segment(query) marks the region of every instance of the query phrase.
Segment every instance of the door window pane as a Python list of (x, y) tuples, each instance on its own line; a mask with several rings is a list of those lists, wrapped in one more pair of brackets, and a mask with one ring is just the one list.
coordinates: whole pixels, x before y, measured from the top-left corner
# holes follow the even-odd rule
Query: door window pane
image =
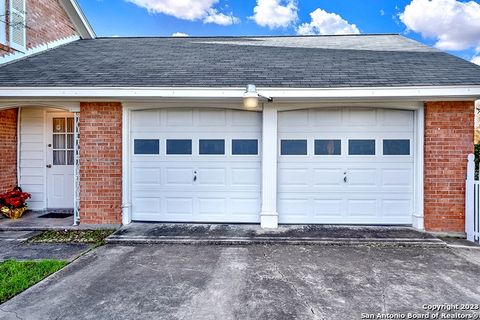
[(307, 140), (281, 140), (281, 155), (307, 155)]
[(232, 155), (257, 155), (258, 153), (258, 140), (257, 140), (235, 139), (233, 140), (232, 141)]
[(65, 118), (53, 118), (53, 132), (56, 133), (64, 133), (65, 131)]
[(74, 119), (72, 118), (67, 118), (67, 132), (69, 133), (73, 133), (74, 131)]
[(54, 134), (53, 137), (53, 149), (65, 149), (65, 135), (63, 134)]
[(53, 165), (66, 165), (66, 154), (64, 150), (54, 150), (53, 153)]
[(400, 139), (392, 140), (394, 139), (390, 140), (383, 140), (383, 154), (386, 155), (410, 155), (410, 140), (406, 139)]
[(349, 155), (375, 155), (375, 140), (349, 140)]
[(191, 155), (192, 153), (192, 140), (184, 140), (172, 139), (168, 139), (167, 142), (167, 154), (178, 155), (183, 155), (181, 154), (187, 155)]
[(67, 164), (70, 165), (74, 165), (74, 151), (70, 150), (68, 150), (67, 153)]
[(67, 149), (74, 149), (74, 135), (72, 134), (67, 134)]
[(341, 155), (341, 140), (315, 140), (315, 155)]
[(199, 153), (202, 155), (219, 155), (217, 154), (223, 155), (225, 152), (225, 142), (222, 138), (222, 140), (218, 139), (219, 140), (200, 140), (199, 143)]
[(159, 154), (159, 140), (157, 139), (135, 139), (134, 144), (134, 154)]

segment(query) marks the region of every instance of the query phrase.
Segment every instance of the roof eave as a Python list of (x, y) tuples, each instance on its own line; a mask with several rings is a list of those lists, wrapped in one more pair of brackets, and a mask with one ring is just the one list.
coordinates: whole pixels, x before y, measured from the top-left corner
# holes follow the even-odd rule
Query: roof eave
[[(217, 88), (205, 87), (0, 87), (0, 100), (23, 99), (103, 99), (124, 100), (147, 99), (206, 99), (219, 100), (243, 98), (245, 91), (244, 87)], [(467, 85), (465, 86), (435, 86), (389, 87), (358, 87), (336, 88), (277, 88), (257, 87), (257, 91), (262, 95), (271, 97), (276, 101), (319, 100), (326, 101), (331, 100), (340, 101), (394, 99), (401, 100), (415, 100), (419, 101), (432, 100), (457, 100), (461, 99), (472, 100), (480, 99), (480, 85)]]

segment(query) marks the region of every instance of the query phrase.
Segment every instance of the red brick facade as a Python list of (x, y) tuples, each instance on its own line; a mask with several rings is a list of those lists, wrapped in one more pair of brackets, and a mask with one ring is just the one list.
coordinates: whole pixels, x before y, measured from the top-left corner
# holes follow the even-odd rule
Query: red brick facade
[(0, 192), (8, 191), (17, 185), (17, 172), (16, 174), (17, 163), (17, 109), (11, 109), (0, 111), (0, 173), (1, 171), (0, 180)]
[(474, 102), (426, 102), (425, 107), (425, 134), (424, 193), (424, 215), (425, 229), (429, 231), (464, 232), (465, 190), (465, 182), (467, 155), (473, 152), (474, 120)]
[[(58, 0), (27, 0), (26, 5), (26, 22), (27, 26), (26, 33), (26, 38), (27, 48), (33, 48), (46, 43), (67, 37), (77, 34), (74, 27), (65, 11), (60, 4)], [(13, 51), (7, 46), (0, 44), (0, 56)], [(1, 1), (6, 1), (6, 8), (9, 8), (9, 0), (0, 0)], [(7, 37), (6, 36), (8, 42), (9, 36), (8, 25), (6, 29)]]
[(81, 103), (80, 120), (80, 179), (81, 183), (80, 190), (80, 219), (82, 224), (121, 224), (122, 188), (122, 107), (120, 103)]

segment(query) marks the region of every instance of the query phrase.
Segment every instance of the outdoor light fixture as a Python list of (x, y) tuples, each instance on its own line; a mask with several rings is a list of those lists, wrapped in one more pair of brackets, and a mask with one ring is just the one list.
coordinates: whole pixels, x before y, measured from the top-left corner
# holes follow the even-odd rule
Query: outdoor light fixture
[(267, 100), (268, 102), (272, 102), (274, 100), (270, 97), (264, 96), (259, 94), (256, 90), (256, 86), (253, 84), (248, 84), (247, 87), (246, 91), (244, 94), (244, 105), (245, 109), (254, 109), (258, 107), (259, 99), (259, 98), (263, 98)]

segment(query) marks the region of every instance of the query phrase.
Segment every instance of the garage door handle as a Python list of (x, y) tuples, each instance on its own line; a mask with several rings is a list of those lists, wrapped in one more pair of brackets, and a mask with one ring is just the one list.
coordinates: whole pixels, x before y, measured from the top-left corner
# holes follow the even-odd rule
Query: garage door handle
[(195, 182), (197, 179), (197, 172), (194, 172), (194, 176), (193, 181)]
[(348, 179), (347, 180), (347, 176), (344, 177), (344, 182), (347, 183)]

